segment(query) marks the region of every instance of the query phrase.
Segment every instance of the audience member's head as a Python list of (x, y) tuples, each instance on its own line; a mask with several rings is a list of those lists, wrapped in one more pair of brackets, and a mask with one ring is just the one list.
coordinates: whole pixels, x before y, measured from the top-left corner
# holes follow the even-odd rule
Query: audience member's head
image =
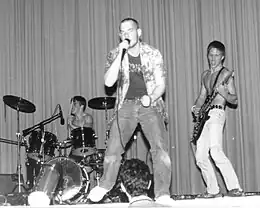
[(119, 173), (118, 179), (121, 183), (121, 186), (122, 190), (132, 197), (143, 195), (147, 195), (151, 184), (151, 175), (149, 169), (149, 167), (142, 161), (138, 159), (129, 159), (131, 160), (127, 160), (121, 165)]

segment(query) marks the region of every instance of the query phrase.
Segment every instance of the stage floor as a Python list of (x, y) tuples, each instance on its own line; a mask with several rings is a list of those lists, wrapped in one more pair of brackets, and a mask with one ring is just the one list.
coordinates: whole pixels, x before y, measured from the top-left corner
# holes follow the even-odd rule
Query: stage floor
[[(197, 198), (193, 199), (177, 200), (175, 200), (172, 206), (174, 208), (213, 208), (256, 208), (260, 208), (260, 195), (255, 195), (253, 196), (249, 195), (251, 196), (235, 197), (230, 197), (226, 196), (212, 199), (201, 199)], [(126, 208), (128, 207), (128, 203), (108, 203), (104, 204), (89, 204), (67, 205), (51, 205), (48, 207), (55, 208), (53, 207), (62, 208), (68, 207), (73, 208), (82, 208), (80, 207), (89, 208)], [(14, 208), (23, 207), (30, 207), (32, 206), (18, 205), (16, 206), (12, 205), (8, 207), (16, 207)], [(36, 207), (41, 207), (40, 205)]]

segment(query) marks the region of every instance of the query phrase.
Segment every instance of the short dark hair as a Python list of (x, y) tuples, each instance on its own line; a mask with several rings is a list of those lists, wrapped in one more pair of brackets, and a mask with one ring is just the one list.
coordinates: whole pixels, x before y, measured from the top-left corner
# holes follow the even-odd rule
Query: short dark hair
[(126, 189), (126, 190), (132, 197), (137, 196), (143, 195), (143, 194), (147, 195), (148, 193), (148, 185), (152, 178), (148, 165), (145, 162), (138, 159), (132, 158), (134, 159), (125, 160), (121, 166), (119, 172), (119, 178), (118, 176), (119, 181), (123, 184)]
[(135, 19), (131, 17), (126, 17), (128, 18), (123, 18), (125, 19), (121, 20), (119, 27), (119, 31), (120, 29), (120, 27), (123, 22), (130, 21), (134, 22), (136, 25), (137, 29), (139, 29), (139, 22)]
[(214, 40), (213, 42), (212, 40), (211, 44), (210, 42), (207, 48), (207, 57), (209, 53), (212, 48), (215, 48), (221, 52), (224, 57), (223, 61), (222, 59), (222, 64), (224, 63), (225, 57), (225, 48), (224, 44), (219, 41)]
[(85, 111), (86, 107), (86, 99), (84, 97), (80, 96), (73, 96), (75, 97), (71, 98), (71, 102), (73, 102), (78, 101), (81, 107), (83, 104), (83, 111)]

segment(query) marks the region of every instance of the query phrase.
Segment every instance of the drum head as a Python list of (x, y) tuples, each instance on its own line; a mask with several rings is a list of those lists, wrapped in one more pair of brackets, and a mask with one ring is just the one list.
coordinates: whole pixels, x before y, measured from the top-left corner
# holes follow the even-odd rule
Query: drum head
[(62, 168), (61, 175), (62, 178), (59, 186), (58, 189), (61, 190), (60, 196), (62, 201), (64, 201), (70, 199), (77, 194), (80, 190), (82, 186), (82, 172), (79, 166), (71, 159), (64, 157), (58, 157), (49, 161), (47, 164), (53, 164), (60, 163)]
[(72, 148), (71, 154), (73, 155), (83, 157), (81, 158), (94, 154), (96, 150), (96, 148), (88, 147), (79, 147), (81, 148), (73, 149)]

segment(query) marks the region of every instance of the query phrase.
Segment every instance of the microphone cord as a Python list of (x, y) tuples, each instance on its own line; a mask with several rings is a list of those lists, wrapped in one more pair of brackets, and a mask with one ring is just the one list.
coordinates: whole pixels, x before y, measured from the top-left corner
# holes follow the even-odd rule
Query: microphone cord
[(125, 148), (123, 142), (122, 135), (119, 123), (119, 114), (118, 116), (119, 112), (118, 113), (119, 109), (118, 109), (120, 101), (119, 90), (121, 87), (122, 78), (123, 74), (122, 67), (122, 62), (121, 60), (120, 68), (118, 76), (117, 85), (117, 96), (118, 100), (117, 101), (116, 112), (116, 116), (117, 124), (120, 140), (121, 145), (125, 151)]

